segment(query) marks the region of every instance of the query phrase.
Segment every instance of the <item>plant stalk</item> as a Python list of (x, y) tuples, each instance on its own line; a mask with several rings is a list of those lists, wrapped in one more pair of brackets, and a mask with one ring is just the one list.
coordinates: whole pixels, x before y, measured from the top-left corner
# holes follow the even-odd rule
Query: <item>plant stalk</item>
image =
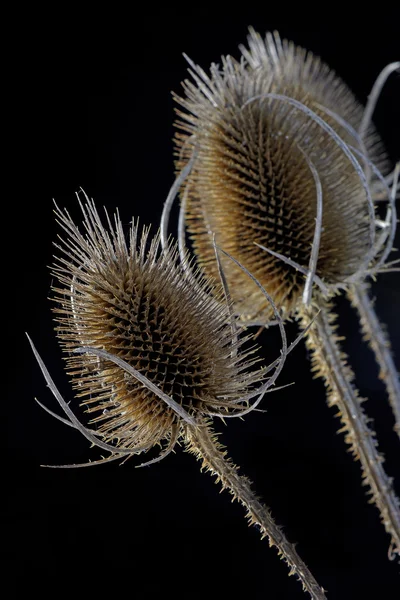
[(316, 317), (317, 309), (305, 308), (300, 311), (301, 324), (303, 328), (309, 324), (311, 319), (315, 317), (315, 324), (306, 332), (306, 344), (313, 354), (312, 358), (313, 368), (317, 377), (323, 377), (328, 393), (327, 397), (328, 405), (337, 407), (343, 427), (339, 432), (345, 432), (345, 440), (350, 446), (352, 454), (361, 464), (364, 485), (369, 485), (371, 496), (371, 503), (375, 503), (380, 513), (382, 522), (386, 531), (391, 537), (391, 542), (389, 550), (389, 558), (393, 559), (396, 553), (400, 554), (400, 517), (399, 502), (393, 490), (392, 479), (387, 476), (382, 465), (384, 458), (378, 451), (375, 433), (368, 425), (369, 420), (366, 416), (361, 405), (364, 399), (360, 398), (358, 392), (353, 385), (354, 374), (347, 363), (347, 357), (341, 350), (338, 337), (335, 332), (336, 327), (333, 323), (337, 316), (330, 310), (330, 304), (322, 299), (318, 303), (319, 313)]
[(380, 372), (379, 376), (386, 388), (390, 405), (392, 409), (395, 420), (395, 424), (394, 429), (400, 438), (400, 379), (394, 363), (389, 340), (379, 321), (368, 293), (369, 286), (365, 282), (352, 285), (348, 292), (348, 296), (352, 304), (358, 312), (360, 317), (361, 329), (365, 339), (374, 353), (376, 361), (380, 368)]
[(195, 455), (198, 459), (203, 461), (203, 466), (213, 474), (217, 476), (217, 482), (221, 482), (223, 489), (227, 489), (246, 509), (250, 524), (258, 525), (263, 538), (268, 537), (270, 546), (276, 546), (280, 557), (285, 560), (290, 568), (290, 575), (295, 574), (303, 586), (303, 590), (308, 592), (313, 600), (321, 600), (326, 599), (324, 591), (319, 585), (305, 564), (299, 556), (294, 546), (286, 538), (280, 527), (276, 525), (269, 511), (257, 498), (251, 488), (249, 480), (238, 473), (238, 468), (227, 456), (226, 450), (218, 443), (216, 435), (207, 424), (203, 426), (198, 427), (186, 426), (186, 433), (187, 450)]

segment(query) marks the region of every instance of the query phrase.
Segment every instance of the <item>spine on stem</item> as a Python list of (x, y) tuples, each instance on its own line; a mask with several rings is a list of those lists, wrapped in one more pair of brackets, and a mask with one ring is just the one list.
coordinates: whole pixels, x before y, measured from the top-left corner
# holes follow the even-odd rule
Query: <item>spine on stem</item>
[(280, 557), (285, 560), (290, 569), (289, 575), (295, 574), (301, 582), (305, 591), (307, 591), (312, 599), (317, 600), (326, 599), (324, 590), (317, 582), (305, 564), (299, 556), (294, 546), (286, 538), (282, 530), (274, 521), (268, 509), (258, 499), (252, 490), (248, 479), (238, 473), (238, 468), (227, 456), (226, 450), (218, 443), (216, 434), (207, 426), (194, 427), (188, 426), (186, 430), (186, 438), (187, 450), (195, 455), (197, 459), (202, 461), (202, 466), (218, 477), (216, 481), (221, 483), (222, 489), (226, 489), (245, 507), (250, 524), (258, 525), (261, 532), (262, 539), (268, 537), (270, 546), (276, 546)]
[(300, 311), (300, 321), (303, 329), (309, 324), (311, 319), (315, 317), (315, 323), (313, 327), (308, 329), (306, 335), (306, 344), (312, 352), (313, 370), (317, 376), (324, 379), (327, 390), (327, 400), (329, 406), (336, 406), (343, 426), (338, 432), (345, 432), (345, 442), (350, 445), (350, 450), (356, 460), (360, 461), (362, 470), (363, 484), (369, 486), (370, 502), (375, 504), (380, 512), (382, 522), (386, 531), (391, 537), (391, 542), (389, 550), (389, 558), (393, 559), (396, 554), (400, 554), (400, 518), (399, 501), (394, 492), (392, 484), (392, 479), (388, 477), (383, 468), (384, 457), (378, 451), (375, 433), (368, 425), (369, 421), (361, 405), (364, 401), (359, 395), (353, 384), (354, 375), (347, 362), (347, 357), (339, 346), (339, 339), (335, 332), (336, 328), (334, 324), (336, 316), (332, 311), (329, 303), (322, 299), (319, 303), (320, 313), (316, 316), (317, 310), (312, 308), (305, 308)]
[(376, 361), (380, 369), (379, 377), (383, 382), (386, 388), (390, 405), (392, 409), (395, 420), (395, 424), (394, 429), (400, 438), (400, 379), (394, 363), (389, 340), (377, 316), (372, 302), (368, 293), (369, 285), (364, 283), (354, 284), (349, 290), (348, 296), (352, 304), (358, 312), (360, 318), (361, 330), (365, 339), (374, 353)]

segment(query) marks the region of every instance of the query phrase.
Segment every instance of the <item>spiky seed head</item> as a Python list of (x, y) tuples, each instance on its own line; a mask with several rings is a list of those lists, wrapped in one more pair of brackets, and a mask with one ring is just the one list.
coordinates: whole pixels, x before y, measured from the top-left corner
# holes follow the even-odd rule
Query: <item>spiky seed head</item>
[[(104, 227), (93, 202), (89, 201), (82, 206), (84, 231), (79, 231), (67, 212), (56, 210), (57, 219), (66, 233), (57, 246), (60, 252), (51, 272), (60, 284), (55, 288), (57, 334), (63, 349), (68, 355), (67, 366), (76, 394), (93, 416), (92, 422), (103, 440), (117, 448), (151, 447), (164, 439), (176, 438), (181, 428), (181, 417), (157, 395), (114, 363), (94, 356), (73, 353), (79, 346), (103, 350), (123, 360), (143, 375), (194, 417), (206, 416), (210, 413), (226, 415), (244, 408), (240, 400), (264, 375), (264, 370), (254, 366), (258, 361), (253, 356), (256, 347), (243, 351), (244, 340), (233, 339), (228, 307), (222, 303), (216, 284), (189, 270), (183, 272), (178, 262), (175, 248), (171, 245), (160, 254), (159, 235), (150, 240), (148, 229), (140, 235), (136, 223), (131, 224), (129, 242), (125, 238), (120, 217), (116, 214), (112, 225), (107, 216), (108, 228)], [(211, 285), (214, 294), (208, 293)]]
[[(216, 268), (210, 232), (214, 232), (218, 244), (245, 265), (266, 288), (284, 314), (289, 315), (300, 301), (304, 286), (304, 275), (276, 257), (260, 250), (253, 242), (257, 242), (308, 269), (317, 213), (316, 181), (309, 164), (314, 166), (322, 186), (323, 206), (322, 230), (316, 273), (328, 286), (343, 282), (359, 269), (371, 247), (370, 227), (371, 219), (365, 190), (353, 165), (330, 133), (303, 111), (281, 98), (272, 97), (271, 94), (289, 97), (302, 103), (336, 131), (347, 144), (357, 145), (357, 141), (324, 107), (357, 128), (361, 120), (362, 109), (346, 85), (319, 59), (275, 35), (268, 34), (264, 42), (256, 33), (250, 32), (249, 50), (242, 48), (243, 58), (240, 63), (230, 57), (222, 59), (222, 66), (211, 65), (210, 75), (191, 63), (193, 81), (184, 81), (185, 98), (175, 97), (184, 110), (178, 110), (176, 142), (179, 170), (195, 152), (194, 165), (184, 187), (186, 202), (186, 222), (198, 260), (207, 273), (215, 273)], [(270, 309), (259, 291), (231, 262), (224, 260), (223, 267), (237, 311), (243, 316), (252, 319), (270, 314)], [(374, 131), (369, 128), (365, 142), (367, 150), (377, 158), (379, 141)]]

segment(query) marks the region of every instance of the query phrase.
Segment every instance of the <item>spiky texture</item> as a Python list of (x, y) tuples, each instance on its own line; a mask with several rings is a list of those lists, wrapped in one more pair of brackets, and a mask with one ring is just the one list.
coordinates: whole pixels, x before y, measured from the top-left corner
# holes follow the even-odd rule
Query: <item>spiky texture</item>
[[(250, 33), (248, 37), (248, 50), (244, 45), (240, 46), (241, 51), (249, 66), (253, 71), (265, 77), (273, 73), (273, 81), (279, 81), (281, 86), (287, 90), (287, 95), (295, 98), (303, 94), (307, 96), (305, 104), (322, 117), (333, 127), (337, 130), (342, 139), (349, 144), (354, 145), (357, 141), (326, 109), (338, 115), (357, 132), (362, 122), (364, 111), (364, 106), (360, 104), (346, 83), (325, 63), (310, 51), (296, 45), (292, 41), (281, 39), (278, 32), (267, 33), (264, 39), (250, 27)], [(382, 142), (373, 124), (369, 123), (364, 139), (365, 148), (369, 157), (383, 168), (387, 161), (387, 156)]]
[[(359, 285), (376, 268), (381, 266), (391, 250), (395, 229), (395, 187), (390, 194), (376, 164), (385, 165), (386, 160), (378, 137), (371, 126), (366, 128), (362, 108), (344, 83), (317, 58), (275, 35), (267, 34), (265, 40), (251, 30), (248, 49), (242, 48), (243, 57), (240, 63), (229, 57), (222, 59), (222, 66), (211, 65), (210, 75), (191, 63), (192, 81), (184, 82), (185, 98), (176, 98), (186, 112), (178, 111), (179, 117), (177, 138), (178, 170), (191, 159), (193, 166), (182, 193), (183, 212), (198, 260), (207, 273), (216, 272), (210, 233), (214, 234), (218, 243), (253, 273), (269, 292), (283, 316), (298, 316), (303, 327), (310, 322), (306, 306), (322, 308), (316, 327), (307, 333), (308, 343), (313, 352), (313, 366), (326, 381), (328, 404), (339, 408), (347, 440), (354, 455), (361, 460), (363, 475), (396, 551), (400, 551), (400, 517), (398, 503), (381, 464), (384, 458), (377, 451), (375, 437), (360, 406), (358, 393), (353, 384), (353, 374), (339, 346), (326, 302), (338, 289)], [(237, 314), (251, 321), (268, 322), (272, 313), (256, 288), (225, 260), (223, 267)], [(370, 191), (375, 175), (386, 191), (392, 217), (383, 222), (384, 232), (376, 235), (377, 213)], [(378, 351), (395, 415), (399, 414), (397, 373), (382, 350), (385, 338), (381, 336)], [(369, 332), (377, 331), (379, 324), (370, 310), (364, 312)], [(389, 73), (397, 68), (398, 62), (385, 69)], [(379, 258), (386, 237), (389, 242)], [(314, 286), (308, 295), (314, 280), (324, 295)]]
[(400, 557), (400, 503), (394, 492), (392, 479), (387, 476), (383, 467), (384, 457), (379, 452), (375, 434), (362, 407), (363, 401), (354, 385), (354, 374), (348, 363), (348, 356), (340, 349), (335, 315), (329, 303), (322, 298), (312, 307), (298, 311), (302, 327), (308, 326), (311, 318), (315, 318), (315, 327), (309, 329), (306, 339), (306, 343), (311, 352), (312, 371), (324, 380), (327, 390), (327, 399), (329, 407), (336, 407), (343, 426), (339, 431), (345, 433), (345, 439), (354, 458), (361, 463), (363, 482), (368, 488), (372, 503), (376, 505), (380, 513), (382, 522), (391, 539), (389, 557), (394, 558), (396, 554)]
[(222, 489), (227, 489), (232, 495), (234, 500), (238, 501), (245, 507), (248, 520), (250, 525), (258, 525), (262, 538), (268, 537), (270, 546), (276, 546), (279, 556), (286, 562), (290, 569), (289, 575), (295, 575), (302, 584), (304, 591), (308, 592), (311, 598), (315, 600), (322, 600), (326, 598), (324, 589), (320, 587), (307, 567), (299, 556), (295, 548), (286, 538), (281, 527), (276, 525), (268, 508), (263, 505), (251, 489), (251, 483), (246, 477), (239, 475), (238, 468), (227, 456), (226, 450), (218, 441), (216, 434), (209, 427), (208, 423), (205, 427), (198, 429), (188, 428), (186, 436), (186, 449), (202, 462), (202, 468), (208, 471), (217, 477), (217, 482), (221, 483)]
[(179, 436), (185, 440), (188, 449), (202, 459), (204, 463), (246, 508), (251, 522), (259, 525), (263, 537), (267, 537), (290, 567), (290, 574), (296, 574), (313, 600), (325, 600), (324, 592), (271, 516), (252, 491), (247, 479), (239, 474), (218, 443), (210, 427), (209, 414), (227, 416), (242, 411), (249, 398), (270, 383), (257, 384), (265, 378), (267, 368), (256, 368), (257, 359), (251, 357), (255, 349), (243, 350), (244, 339), (237, 336), (229, 304), (220, 302), (223, 289), (216, 289), (212, 282), (193, 272), (187, 259), (184, 267), (178, 262), (176, 250), (170, 245), (159, 254), (159, 237), (149, 240), (147, 231), (143, 232), (138, 246), (138, 227), (132, 223), (128, 245), (118, 214), (113, 226), (107, 216), (108, 230), (104, 228), (93, 202), (88, 201), (83, 208), (85, 234), (81, 233), (66, 211), (56, 210), (58, 220), (67, 234), (58, 246), (62, 254), (56, 261), (52, 271), (62, 286), (55, 289), (57, 332), (64, 350), (68, 353), (67, 366), (79, 398), (89, 398), (84, 401), (90, 413), (101, 412), (92, 420), (97, 430), (83, 426), (60, 394), (32, 342), (32, 348), (49, 387), (69, 419), (64, 419), (43, 406), (54, 417), (79, 430), (93, 443), (111, 452), (110, 461), (144, 451), (165, 439), (169, 440), (168, 451), (172, 449)]
[[(184, 275), (176, 259), (176, 251), (171, 247), (159, 254), (159, 237), (149, 240), (147, 230), (139, 237), (138, 226), (132, 222), (129, 243), (125, 240), (122, 223), (117, 215), (113, 226), (108, 220), (108, 230), (104, 228), (94, 204), (89, 202), (83, 207), (85, 232), (81, 233), (66, 212), (56, 211), (57, 217), (67, 236), (61, 237), (60, 254), (52, 271), (62, 287), (55, 287), (57, 331), (63, 350), (68, 354), (67, 368), (78, 398), (83, 400), (88, 412), (96, 416), (92, 420), (105, 441), (126, 448), (150, 448), (165, 438), (172, 439), (179, 431), (181, 417), (153, 392), (113, 363), (95, 356), (72, 353), (78, 347), (89, 347), (103, 350), (126, 361), (182, 407), (188, 414), (196, 417), (211, 413), (230, 414), (244, 406), (239, 400), (264, 376), (264, 368), (255, 368), (254, 348), (241, 352), (245, 339), (235, 340), (230, 326), (228, 306), (221, 301), (221, 290), (211, 282), (189, 271)], [(214, 296), (208, 293), (210, 286), (214, 288)]]
[[(222, 68), (212, 64), (209, 77), (201, 68), (191, 65), (194, 82), (184, 81), (185, 98), (176, 98), (186, 111), (180, 111), (176, 138), (179, 170), (193, 152), (197, 155), (185, 188), (187, 197), (186, 222), (200, 264), (210, 273), (216, 273), (210, 231), (215, 234), (217, 242), (252, 272), (267, 289), (284, 314), (291, 314), (298, 303), (304, 288), (304, 276), (275, 256), (264, 254), (253, 242), (259, 243), (308, 269), (317, 215), (316, 184), (310, 166), (310, 161), (317, 171), (322, 188), (323, 204), (322, 230), (316, 273), (327, 284), (342, 283), (357, 271), (371, 248), (369, 211), (364, 188), (353, 165), (331, 135), (306, 114), (283, 99), (266, 97), (266, 94), (278, 94), (299, 101), (340, 134), (346, 143), (357, 144), (348, 131), (323, 109), (333, 110), (355, 128), (361, 121), (362, 109), (346, 85), (319, 59), (275, 35), (267, 35), (265, 42), (252, 31), (249, 40), (250, 50), (242, 49), (244, 59), (239, 63), (230, 57), (222, 59)], [(238, 313), (252, 319), (271, 315), (270, 309), (257, 289), (226, 259), (223, 266)], [(370, 128), (364, 145), (374, 158), (382, 155), (377, 134)]]
[(379, 377), (386, 385), (390, 403), (394, 414), (396, 423), (394, 428), (400, 438), (400, 380), (391, 351), (391, 344), (387, 333), (382, 327), (374, 310), (374, 302), (368, 297), (368, 290), (369, 286), (365, 283), (358, 286), (352, 286), (349, 291), (349, 297), (353, 305), (359, 313), (360, 319), (361, 330), (363, 334), (363, 338), (369, 345), (373, 351), (380, 369)]

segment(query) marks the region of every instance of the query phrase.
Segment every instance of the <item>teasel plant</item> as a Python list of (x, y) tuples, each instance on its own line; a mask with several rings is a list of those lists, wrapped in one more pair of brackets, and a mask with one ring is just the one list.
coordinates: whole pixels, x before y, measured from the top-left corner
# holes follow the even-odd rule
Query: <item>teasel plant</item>
[[(185, 252), (187, 232), (199, 266), (210, 276), (218, 272), (213, 247), (213, 240), (251, 272), (269, 293), (284, 320), (296, 319), (303, 330), (315, 318), (315, 327), (307, 329), (306, 344), (311, 353), (311, 370), (326, 383), (328, 405), (336, 408), (349, 449), (361, 466), (363, 483), (379, 511), (383, 525), (390, 538), (389, 559), (400, 553), (400, 510), (391, 480), (385, 472), (375, 433), (362, 406), (363, 401), (354, 385), (354, 373), (340, 344), (333, 304), (335, 296), (344, 293), (358, 312), (362, 330), (375, 355), (394, 417), (396, 433), (400, 433), (400, 385), (388, 338), (376, 315), (369, 294), (369, 281), (379, 274), (398, 270), (399, 259), (390, 260), (397, 223), (396, 206), (399, 164), (391, 171), (383, 144), (370, 119), (387, 78), (400, 69), (400, 62), (389, 64), (377, 79), (365, 108), (360, 105), (346, 84), (317, 57), (274, 33), (267, 33), (265, 40), (251, 28), (247, 47), (241, 46), (241, 58), (223, 57), (220, 65), (212, 64), (208, 74), (187, 57), (191, 79), (183, 82), (184, 96), (173, 95), (179, 106), (175, 137), (177, 170), (182, 176), (178, 237), (181, 252)], [(223, 254), (221, 261), (235, 313), (244, 327), (268, 327), (276, 322), (269, 306), (257, 287)], [(173, 197), (164, 206), (162, 229), (166, 236)]]
[(173, 451), (180, 443), (201, 462), (201, 467), (216, 476), (217, 482), (245, 507), (248, 521), (259, 528), (262, 538), (267, 537), (312, 599), (324, 599), (326, 595), (272, 516), (253, 491), (250, 483), (228, 456), (212, 426), (213, 418), (242, 417), (257, 408), (266, 392), (279, 390), (274, 385), (284, 365), (287, 355), (297, 344), (301, 335), (289, 346), (281, 317), (269, 295), (246, 268), (231, 259), (257, 285), (268, 300), (278, 321), (282, 342), (281, 354), (270, 366), (262, 366), (252, 336), (243, 333), (235, 318), (217, 247), (214, 242), (219, 280), (203, 275), (186, 253), (180, 255), (177, 246), (169, 239), (163, 241), (158, 233), (151, 239), (149, 227), (142, 229), (132, 220), (128, 241), (118, 213), (104, 225), (92, 200), (81, 198), (77, 196), (83, 215), (83, 232), (77, 227), (68, 212), (55, 208), (56, 219), (64, 231), (56, 245), (58, 253), (51, 272), (57, 283), (52, 286), (57, 336), (66, 355), (66, 367), (77, 399), (90, 417), (79, 419), (60, 393), (32, 341), (28, 338), (47, 384), (66, 416), (61, 416), (37, 401), (44, 410), (64, 424), (77, 430), (93, 445), (108, 453), (106, 457), (85, 463), (55, 466), (64, 469), (93, 466), (117, 460), (122, 461), (161, 448), (159, 455), (142, 462), (137, 467), (147, 466), (160, 461)]

